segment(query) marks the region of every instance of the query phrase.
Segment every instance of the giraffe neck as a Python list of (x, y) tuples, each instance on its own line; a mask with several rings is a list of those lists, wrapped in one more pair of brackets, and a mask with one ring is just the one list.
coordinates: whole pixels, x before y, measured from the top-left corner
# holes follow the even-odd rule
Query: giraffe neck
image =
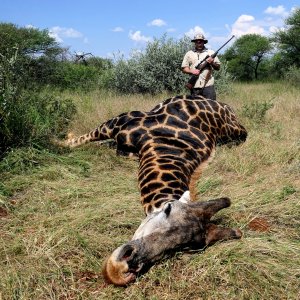
[(212, 149), (206, 149), (200, 153), (191, 150), (188, 154), (184, 149), (175, 149), (163, 144), (158, 145), (158, 144), (149, 143), (147, 147), (143, 147), (140, 158), (139, 177), (138, 175), (139, 186), (141, 194), (141, 202), (144, 208), (145, 213), (148, 214), (161, 210), (165, 203), (170, 201), (179, 200), (186, 191), (191, 191), (192, 200), (195, 200), (196, 196), (195, 190), (196, 186), (195, 183), (200, 176), (202, 170), (207, 164), (207, 162), (212, 153)]

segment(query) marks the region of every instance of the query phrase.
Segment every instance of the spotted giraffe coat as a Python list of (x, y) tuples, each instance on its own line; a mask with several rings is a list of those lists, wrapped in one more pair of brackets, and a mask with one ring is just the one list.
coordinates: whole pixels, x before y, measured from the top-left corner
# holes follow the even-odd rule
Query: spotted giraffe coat
[(139, 158), (138, 182), (141, 194), (141, 202), (147, 215), (155, 211), (160, 210), (163, 204), (168, 201), (179, 200), (185, 191), (190, 191), (193, 201), (195, 197), (195, 184), (200, 175), (203, 168), (213, 157), (216, 145), (232, 143), (238, 144), (246, 140), (247, 131), (239, 122), (235, 114), (229, 105), (199, 96), (177, 96), (164, 101), (148, 112), (134, 111), (122, 114), (105, 122), (89, 133), (67, 141), (66, 145), (73, 147), (93, 141), (100, 141), (113, 138), (117, 145), (117, 153), (122, 154), (135, 153)]

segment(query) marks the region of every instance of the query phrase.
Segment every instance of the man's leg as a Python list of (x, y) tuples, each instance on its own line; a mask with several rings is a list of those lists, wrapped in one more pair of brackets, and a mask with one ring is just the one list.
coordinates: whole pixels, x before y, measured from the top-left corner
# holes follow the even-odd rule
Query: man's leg
[(214, 86), (207, 86), (209, 87), (205, 87), (202, 92), (202, 96), (208, 99), (215, 100), (216, 100), (216, 94)]
[(202, 90), (204, 89), (198, 88), (193, 88), (191, 91), (191, 95), (194, 96), (202, 96)]

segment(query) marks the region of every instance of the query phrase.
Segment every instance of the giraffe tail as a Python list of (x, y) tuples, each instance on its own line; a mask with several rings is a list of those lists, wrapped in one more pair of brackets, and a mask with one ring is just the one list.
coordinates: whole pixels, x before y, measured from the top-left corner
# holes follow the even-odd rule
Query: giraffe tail
[(112, 134), (111, 136), (112, 132), (111, 129), (110, 131), (106, 123), (103, 123), (103, 124), (88, 133), (82, 135), (78, 137), (74, 137), (74, 133), (69, 133), (66, 140), (53, 140), (53, 143), (59, 146), (64, 147), (74, 148), (92, 142), (109, 140), (113, 139)]

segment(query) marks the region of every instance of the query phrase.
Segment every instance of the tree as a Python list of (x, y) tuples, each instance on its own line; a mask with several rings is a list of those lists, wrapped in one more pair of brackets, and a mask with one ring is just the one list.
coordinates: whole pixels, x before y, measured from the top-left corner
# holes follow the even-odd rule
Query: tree
[(0, 55), (3, 60), (15, 56), (17, 60), (14, 65), (14, 74), (19, 77), (18, 84), (20, 88), (23, 87), (31, 88), (35, 86), (47, 83), (50, 83), (60, 70), (58, 62), (64, 59), (67, 49), (60, 47), (53, 37), (50, 36), (48, 30), (41, 30), (34, 28), (19, 27), (11, 23), (0, 23)]
[(247, 80), (258, 79), (263, 70), (262, 66), (268, 59), (268, 55), (271, 50), (271, 43), (269, 39), (258, 34), (247, 34), (237, 39), (233, 45), (224, 52), (223, 58), (228, 61), (228, 71), (233, 74), (237, 78), (243, 80)]
[(280, 54), (282, 64), (285, 69), (290, 66), (294, 66), (298, 68), (300, 67), (300, 8), (297, 8), (285, 21), (286, 25), (284, 29), (277, 31), (273, 36), (273, 41), (277, 44), (279, 51), (279, 56)]
[(35, 28), (31, 28), (19, 27), (11, 23), (0, 23), (0, 53), (5, 56), (7, 55), (11, 55), (11, 49), (17, 49), (19, 54), (23, 56), (26, 55), (40, 55), (44, 54), (48, 56), (59, 55), (63, 50), (57, 43), (54, 38), (50, 37), (48, 30), (40, 30)]

